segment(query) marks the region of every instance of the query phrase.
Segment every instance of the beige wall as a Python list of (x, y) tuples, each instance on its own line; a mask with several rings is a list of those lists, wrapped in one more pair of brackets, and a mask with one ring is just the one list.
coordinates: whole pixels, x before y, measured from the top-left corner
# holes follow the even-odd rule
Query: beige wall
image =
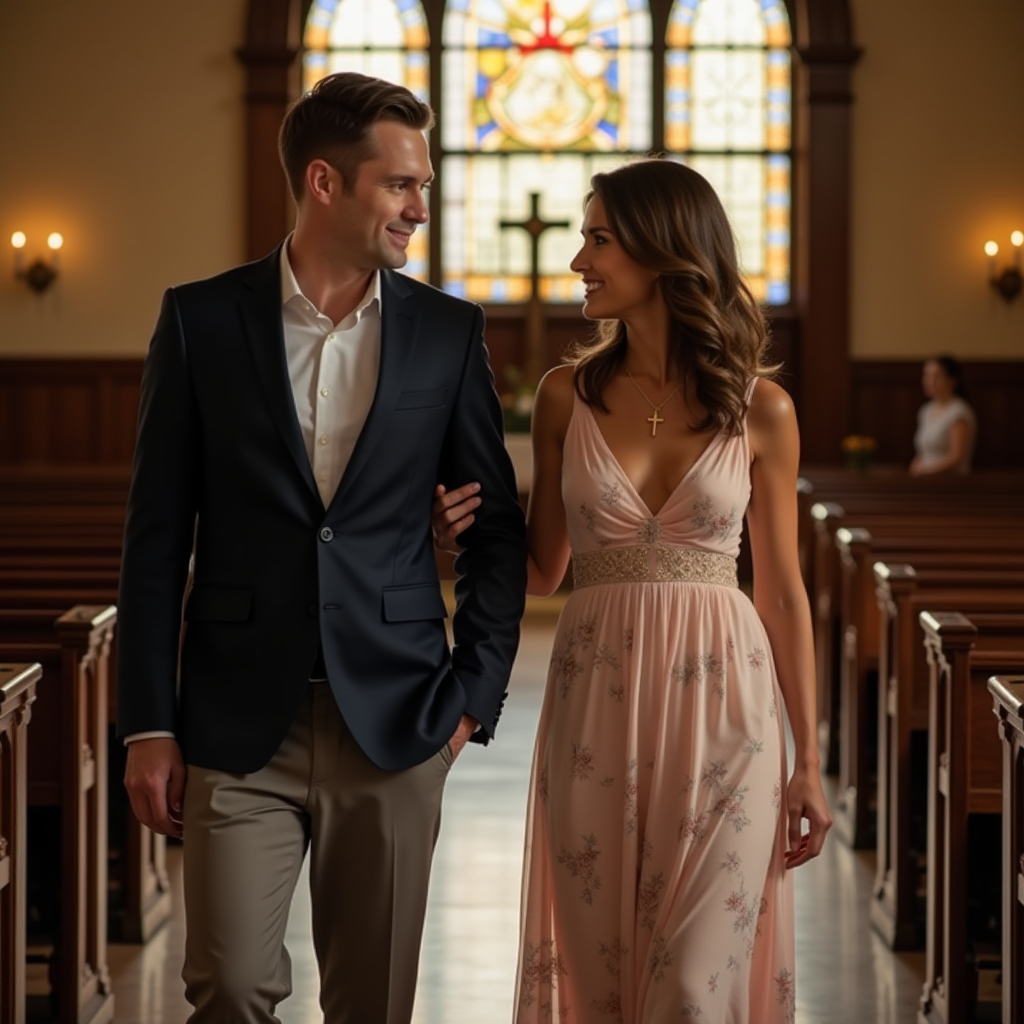
[[(233, 52), (243, 41), (247, 0), (176, 0), (175, 4), (104, 0), (100, 3), (0, 3), (0, 354), (130, 355), (144, 353), (164, 286), (226, 269), (243, 257), (243, 75)], [(941, 349), (969, 358), (1024, 358), (1024, 296), (1009, 306), (985, 284), (984, 240), (994, 236), (1006, 250), (1010, 230), (1024, 223), (1024, 1), (1003, 0), (852, 0), (855, 39), (865, 52), (854, 74), (852, 220), (852, 351), (855, 358), (914, 358)], [(18, 228), (29, 234), (29, 257), (43, 250), (49, 230), (65, 235), (62, 278), (48, 294), (37, 296), (12, 280), (8, 238)]]
[(965, 358), (1024, 358), (1024, 295), (1009, 305), (986, 282), (985, 240), (993, 237), (1000, 245), (999, 263), (1009, 260), (1010, 231), (1024, 226), (1024, 1), (1006, 0), (851, 0), (854, 36), (864, 53), (854, 73), (852, 209), (852, 354), (854, 358), (913, 358), (944, 350)]
[[(165, 286), (218, 272), (240, 261), (243, 255), (243, 73), (233, 51), (243, 43), (247, 0), (175, 0), (171, 3), (106, 0), (96, 3), (4, 2), (0, 13), (0, 355), (133, 355), (145, 352)], [(47, 234), (55, 229), (65, 235), (61, 278), (41, 297), (13, 281), (12, 231), (21, 229), (29, 236), (28, 259), (44, 252)]]

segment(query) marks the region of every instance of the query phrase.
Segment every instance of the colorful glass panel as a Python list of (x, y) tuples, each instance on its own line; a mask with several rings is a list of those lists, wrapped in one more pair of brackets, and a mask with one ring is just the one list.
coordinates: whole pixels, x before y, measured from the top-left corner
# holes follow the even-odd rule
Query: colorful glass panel
[(789, 302), (791, 96), (790, 27), (783, 0), (674, 0), (666, 38), (666, 147), (707, 177), (718, 192), (734, 226), (745, 276), (758, 298), (773, 304)]
[(573, 302), (582, 300), (582, 286), (579, 276), (569, 271), (569, 264), (581, 245), (582, 199), (588, 190), (591, 174), (622, 164), (623, 158), (617, 154), (496, 154), (448, 155), (443, 163), (445, 190), (442, 216), (443, 286), (448, 292), (480, 302), (521, 302), (529, 299), (531, 267), (530, 236), (521, 228), (500, 228), (501, 220), (522, 221), (530, 216), (530, 192), (540, 193), (539, 214), (545, 221), (568, 221), (568, 228), (550, 228), (539, 237), (540, 294), (546, 301)]
[(646, 0), (449, 0), (443, 26), (445, 93), (442, 122), (442, 141), (446, 151), (520, 151), (524, 150), (637, 151), (651, 146), (650, 101), (651, 63), (651, 26)]
[[(425, 102), (429, 102), (429, 34), (423, 8), (418, 0), (314, 0), (307, 17), (304, 37), (303, 90), (308, 92), (324, 76), (341, 71), (355, 71), (403, 85)], [(429, 233), (426, 224), (416, 231), (410, 242), (405, 272), (421, 280), (428, 280)]]

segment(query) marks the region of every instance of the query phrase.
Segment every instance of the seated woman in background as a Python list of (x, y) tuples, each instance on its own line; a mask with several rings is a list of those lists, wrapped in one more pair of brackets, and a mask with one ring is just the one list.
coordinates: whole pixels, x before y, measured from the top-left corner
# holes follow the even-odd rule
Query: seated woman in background
[(965, 399), (960, 364), (954, 357), (943, 355), (928, 359), (923, 366), (922, 388), (929, 400), (919, 410), (917, 431), (914, 438), (915, 456), (909, 468), (910, 474), (915, 476), (945, 473), (966, 473), (970, 471), (976, 433), (976, 418), (973, 410)]

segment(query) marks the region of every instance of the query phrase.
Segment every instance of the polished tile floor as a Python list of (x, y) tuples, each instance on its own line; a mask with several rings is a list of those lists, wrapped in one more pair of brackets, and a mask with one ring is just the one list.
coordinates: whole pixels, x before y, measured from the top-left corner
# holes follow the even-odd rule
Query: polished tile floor
[[(448, 783), (425, 934), (414, 1024), (510, 1024), (516, 954), (520, 865), (529, 764), (554, 623), (542, 615), (526, 629), (497, 741), (487, 748), (469, 747), (457, 763)], [(923, 979), (923, 954), (892, 954), (869, 929), (868, 905), (874, 869), (874, 854), (853, 853), (836, 840), (829, 841), (824, 856), (797, 872), (797, 1024), (913, 1024)], [(146, 947), (112, 946), (109, 955), (117, 1005), (117, 1020), (137, 1024), (182, 1024), (188, 1016), (179, 976), (184, 923), (181, 911)], [(282, 1024), (319, 1023), (316, 968), (309, 936), (309, 905), (303, 880), (297, 893), (289, 926), (288, 946), (293, 960), (294, 994), (278, 1009)], [(181, 850), (173, 849), (169, 860), (177, 879)]]

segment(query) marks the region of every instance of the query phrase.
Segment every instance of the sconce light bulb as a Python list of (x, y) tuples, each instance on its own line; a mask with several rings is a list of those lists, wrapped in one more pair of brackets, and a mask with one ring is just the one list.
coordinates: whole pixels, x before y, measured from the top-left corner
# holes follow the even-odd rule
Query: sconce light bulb
[(1020, 247), (1024, 242), (1024, 232), (1017, 230), (1011, 233), (1011, 243), (1016, 247)]
[(27, 238), (24, 232), (16, 231), (11, 235), (11, 244), (14, 249), (22, 249), (26, 244)]
[(47, 243), (50, 249), (55, 251), (60, 249), (63, 245), (63, 236), (57, 232), (53, 232), (48, 236)]
[(984, 250), (989, 257), (993, 257), (997, 255), (999, 250), (998, 244), (994, 240), (990, 240), (985, 243)]

